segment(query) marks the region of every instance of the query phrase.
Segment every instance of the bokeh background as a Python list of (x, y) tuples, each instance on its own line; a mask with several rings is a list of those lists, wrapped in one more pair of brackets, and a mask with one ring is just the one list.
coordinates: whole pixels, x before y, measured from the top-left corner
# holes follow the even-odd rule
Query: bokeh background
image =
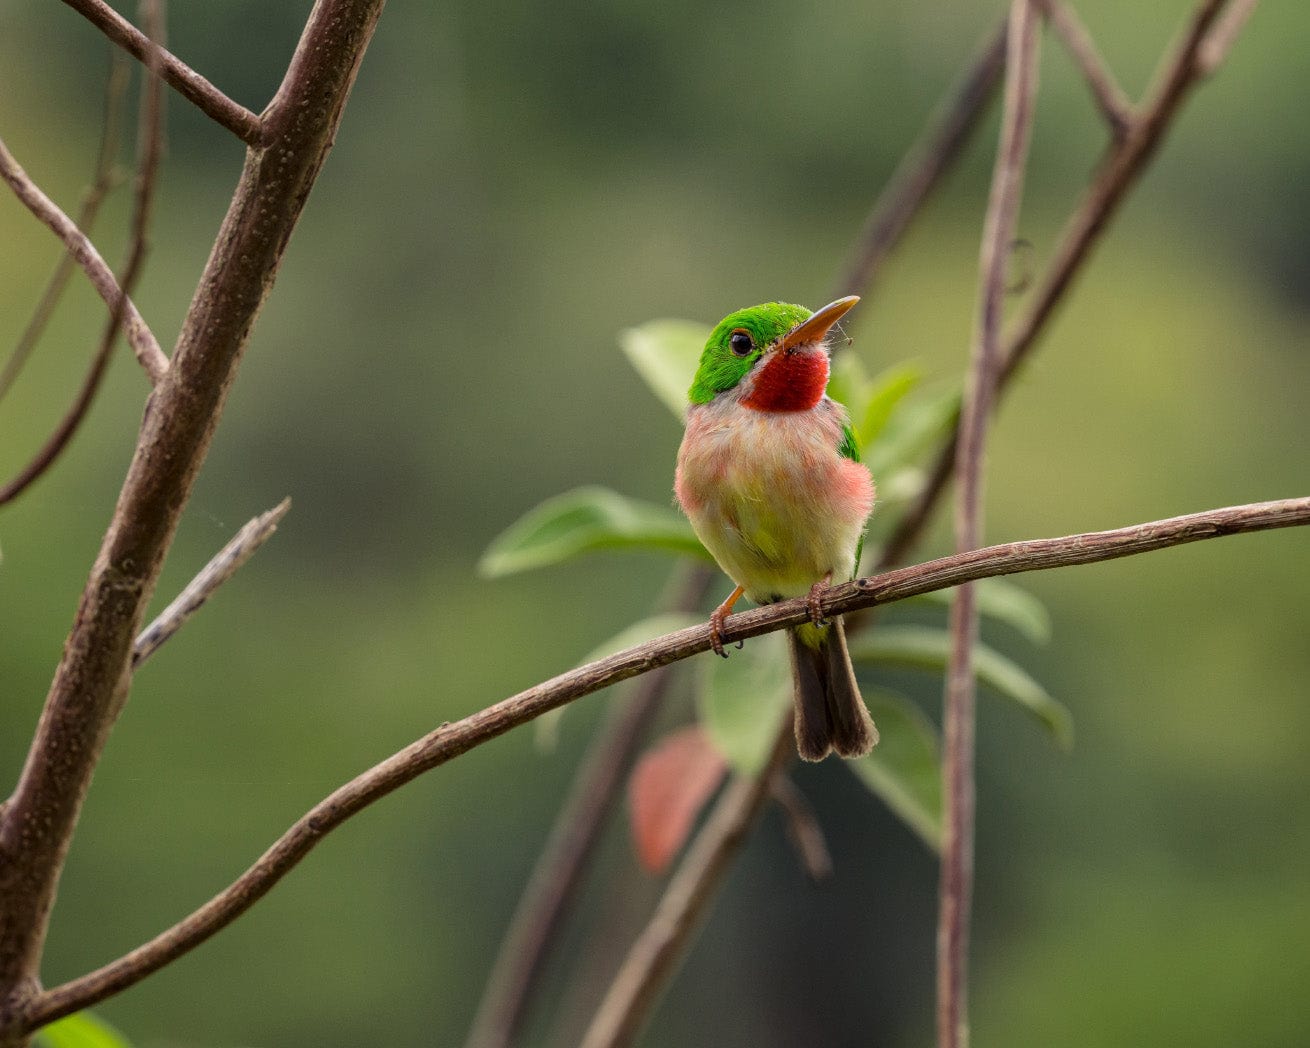
[[(366, 60), (337, 141), (262, 317), (161, 586), (161, 605), (245, 520), (291, 494), (295, 507), (272, 543), (142, 672), (95, 780), (61, 888), (43, 977), (61, 982), (124, 952), (208, 899), (322, 794), (417, 736), (555, 673), (652, 607), (671, 565), (657, 556), (608, 555), (497, 582), (478, 579), (475, 560), (490, 539), (542, 497), (593, 481), (655, 502), (668, 498), (679, 429), (617, 352), (617, 331), (659, 315), (712, 321), (734, 307), (776, 297), (816, 305), (829, 291), (867, 208), (939, 96), (1002, 13), (1003, 3), (639, 4), (612, 1), (392, 3)], [(1042, 650), (1000, 629), (988, 635), (1074, 710), (1078, 743), (1064, 754), (1014, 708), (983, 698), (973, 1000), (976, 1045), (1290, 1045), (1310, 1042), (1310, 795), (1310, 536), (1287, 530), (1026, 579), (1054, 612), (1055, 636)], [(1310, 484), (1310, 137), (1309, 8), (1271, 4), (1258, 11), (1217, 79), (1201, 88), (1005, 404), (993, 436), (987, 534), (994, 541), (1103, 528), (1239, 502), (1306, 494)], [(459, 1045), (500, 936), (591, 728), (620, 691), (578, 702), (550, 753), (522, 729), (437, 770), (343, 827), (236, 926), (98, 1011), (143, 1046)], [(931, 1036), (936, 869), (924, 847), (834, 761), (796, 772), (829, 835), (836, 877), (817, 889), (800, 872), (773, 814), (755, 835), (643, 1039), (643, 1045), (926, 1045)], [(146, 386), (123, 352), (86, 426), (55, 472), (0, 516), (0, 778), (12, 783), (129, 457)], [(978, 244), (996, 113), (849, 326), (870, 370), (912, 357), (934, 378), (958, 375), (968, 353)], [(6, 2), (0, 10), (0, 134), (32, 175), (71, 211), (93, 164), (107, 51), (97, 33), (61, 4)], [(241, 147), (174, 96), (153, 251), (138, 300), (164, 344), (171, 344), (240, 168)], [(617, 818), (533, 1018), (530, 1044), (572, 1044), (661, 886), (638, 871)], [(258, 111), (277, 85), (309, 3), (171, 3), (170, 45), (231, 95)], [(1105, 144), (1083, 84), (1049, 40), (1022, 226), (1036, 269)], [(102, 325), (102, 308), (77, 277), (43, 346), (0, 411), (0, 473), (18, 469), (66, 406)], [(1088, 0), (1078, 6), (1129, 93), (1139, 95), (1189, 4)], [(46, 230), (0, 193), (0, 346), (14, 343), (59, 252)], [(129, 194), (119, 192), (96, 233), (108, 259), (121, 257)], [(935, 718), (940, 682), (901, 679)]]

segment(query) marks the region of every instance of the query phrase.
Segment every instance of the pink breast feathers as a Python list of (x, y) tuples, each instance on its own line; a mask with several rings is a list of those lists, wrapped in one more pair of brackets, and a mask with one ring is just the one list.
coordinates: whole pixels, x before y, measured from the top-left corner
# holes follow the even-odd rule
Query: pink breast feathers
[(829, 375), (829, 366), (826, 352), (820, 349), (795, 351), (783, 349), (772, 354), (755, 377), (751, 393), (740, 402), (745, 406), (759, 411), (780, 412), (793, 412), (809, 410), (816, 406), (824, 395)]

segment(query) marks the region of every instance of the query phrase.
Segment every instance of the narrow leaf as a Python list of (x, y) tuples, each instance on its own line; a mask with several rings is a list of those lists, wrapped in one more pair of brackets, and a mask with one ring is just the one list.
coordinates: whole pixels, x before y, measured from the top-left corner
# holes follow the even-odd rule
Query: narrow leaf
[(833, 358), (827, 392), (830, 397), (845, 407), (861, 439), (863, 435), (858, 425), (866, 410), (873, 389), (862, 360), (856, 353), (843, 352)]
[[(973, 662), (977, 680), (1001, 695), (1018, 703), (1037, 718), (1052, 734), (1060, 745), (1067, 749), (1072, 745), (1073, 726), (1070, 712), (1018, 665), (998, 652), (980, 643), (974, 647)], [(951, 643), (949, 632), (938, 628), (905, 625), (901, 626), (883, 626), (850, 640), (851, 658), (860, 662), (944, 671), (948, 663)]]
[(741, 651), (729, 647), (729, 659), (701, 658), (700, 716), (710, 738), (736, 770), (744, 774), (756, 774), (763, 768), (775, 739), (779, 720), (791, 699), (792, 679), (786, 639), (782, 633), (777, 632), (750, 640)]
[(921, 380), (921, 373), (918, 367), (905, 362), (886, 369), (874, 379), (866, 401), (858, 415), (852, 414), (864, 446), (871, 447), (882, 435), (896, 408)]
[(56, 1021), (40, 1030), (35, 1039), (38, 1048), (131, 1048), (130, 1043), (112, 1027), (89, 1012), (79, 1012)]
[[(584, 665), (628, 648), (636, 646), (663, 635), (704, 622), (705, 617), (687, 613), (670, 612), (648, 617), (632, 624), (585, 655), (577, 664)], [(535, 722), (535, 739), (538, 746), (545, 750), (553, 750), (558, 742), (560, 722), (571, 704), (566, 704), (542, 714)]]
[(659, 399), (668, 406), (680, 423), (684, 417), (688, 401), (688, 391), (693, 381), (700, 357), (711, 331), (707, 325), (685, 320), (664, 319), (650, 321), (640, 326), (624, 330), (619, 336), (620, 347), (629, 361)]
[(942, 805), (939, 745), (935, 728), (918, 707), (900, 695), (884, 689), (865, 690), (864, 697), (880, 733), (880, 741), (867, 756), (846, 763), (864, 783), (934, 851), (940, 851), (942, 828)]
[(592, 550), (623, 548), (641, 548), (668, 551), (710, 559), (686, 520), (674, 507), (632, 499), (602, 487), (581, 487), (550, 499), (535, 507), (493, 540), (479, 562), (480, 573), (494, 577), (554, 564)]
[(958, 387), (953, 386), (926, 398), (902, 401), (891, 413), (878, 440), (870, 441), (866, 447), (865, 457), (875, 478), (916, 461), (930, 448), (938, 446), (958, 416), (961, 400), (961, 393)]
[(728, 766), (700, 725), (693, 725), (669, 734), (638, 761), (629, 780), (628, 801), (633, 840), (640, 862), (646, 870), (654, 874), (663, 872), (686, 841), (697, 816), (722, 781)]
[[(990, 578), (975, 582), (976, 602), (980, 614), (1007, 624), (1036, 644), (1046, 644), (1051, 634), (1051, 619), (1048, 611), (1041, 601), (1026, 590), (1004, 579)], [(955, 595), (955, 588), (929, 592), (910, 599), (949, 607)]]

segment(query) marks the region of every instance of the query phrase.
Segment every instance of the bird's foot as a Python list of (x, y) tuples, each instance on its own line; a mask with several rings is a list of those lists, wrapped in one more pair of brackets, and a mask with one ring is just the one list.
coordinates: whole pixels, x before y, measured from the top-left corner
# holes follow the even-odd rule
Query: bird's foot
[(831, 576), (830, 575), (813, 584), (807, 598), (807, 603), (810, 619), (815, 627), (822, 628), (829, 625), (829, 620), (825, 618), (822, 612), (821, 603), (822, 595), (831, 587)]
[[(743, 592), (742, 587), (738, 586), (729, 597), (716, 608), (711, 614), (709, 623), (710, 627), (710, 641), (712, 650), (723, 659), (728, 657), (724, 648), (723, 635), (726, 620), (736, 602), (741, 596)], [(739, 650), (744, 644), (744, 639), (736, 643)]]

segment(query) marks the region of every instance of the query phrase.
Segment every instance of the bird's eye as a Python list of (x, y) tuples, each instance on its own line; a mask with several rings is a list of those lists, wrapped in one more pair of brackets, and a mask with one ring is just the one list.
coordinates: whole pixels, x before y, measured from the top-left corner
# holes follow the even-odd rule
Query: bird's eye
[(736, 329), (730, 334), (729, 343), (729, 348), (734, 355), (740, 357), (746, 357), (754, 348), (753, 340), (749, 332), (743, 329)]

